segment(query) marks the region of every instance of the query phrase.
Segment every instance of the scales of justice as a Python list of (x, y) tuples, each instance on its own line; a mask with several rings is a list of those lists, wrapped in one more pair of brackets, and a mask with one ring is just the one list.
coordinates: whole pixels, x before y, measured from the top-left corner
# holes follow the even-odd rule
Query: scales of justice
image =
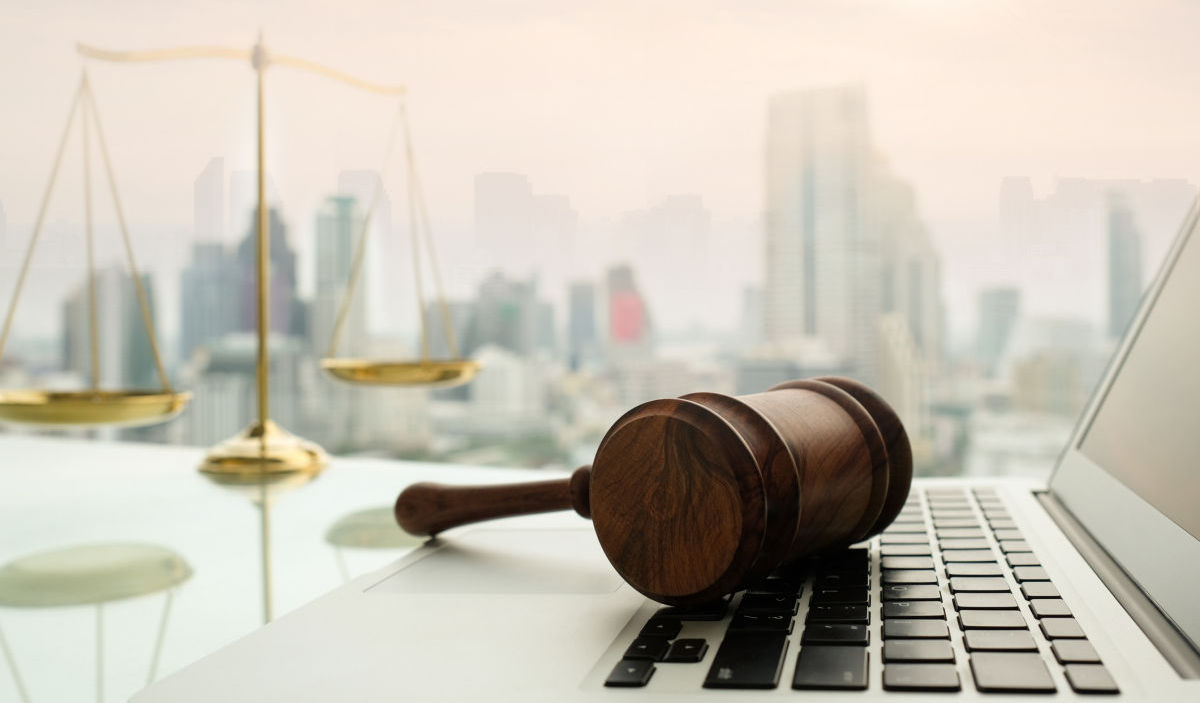
[[(251, 49), (206, 46), (120, 53), (78, 44), (78, 52), (87, 59), (125, 63), (215, 58), (248, 61), (256, 74), (257, 110), (257, 223), (256, 293), (257, 305), (257, 417), (244, 431), (210, 449), (199, 470), (221, 483), (246, 483), (319, 473), (328, 461), (322, 448), (289, 432), (269, 418), (269, 232), (265, 185), (264, 80), (268, 67), (288, 67), (323, 76), (363, 91), (398, 98), (398, 111), (389, 136), (380, 176), (354, 245), (350, 272), (322, 368), (339, 381), (370, 386), (417, 387), (451, 386), (469, 382), (479, 369), (476, 361), (460, 358), (444, 293), (422, 188), (418, 178), (404, 102), (405, 87), (373, 83), (305, 59), (269, 51), (260, 37)], [(159, 349), (147, 295), (140, 277), (93, 91), (85, 71), (78, 87), (57, 149), (32, 234), (0, 332), (0, 358), (4, 351), (75, 118), (79, 113), (83, 150), (85, 231), (91, 373), (89, 390), (57, 391), (36, 389), (0, 390), (0, 421), (47, 426), (142, 426), (168, 421), (184, 410), (192, 394), (172, 388)], [(402, 131), (405, 150), (408, 211), (421, 352), (417, 360), (387, 360), (337, 357), (340, 339), (365, 256), (367, 232), (378, 202), (397, 131)], [(101, 387), (91, 185), (91, 135), (93, 131), (99, 144), (124, 250), (161, 387), (157, 389), (105, 389)], [(450, 358), (431, 358), (421, 261), (423, 247), (431, 270)]]

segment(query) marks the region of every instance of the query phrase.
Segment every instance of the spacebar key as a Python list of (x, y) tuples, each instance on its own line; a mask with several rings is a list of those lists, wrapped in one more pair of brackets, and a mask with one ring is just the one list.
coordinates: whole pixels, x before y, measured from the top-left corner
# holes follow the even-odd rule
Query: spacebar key
[(747, 633), (727, 633), (717, 652), (704, 684), (704, 688), (769, 689), (777, 687), (787, 647), (787, 633)]

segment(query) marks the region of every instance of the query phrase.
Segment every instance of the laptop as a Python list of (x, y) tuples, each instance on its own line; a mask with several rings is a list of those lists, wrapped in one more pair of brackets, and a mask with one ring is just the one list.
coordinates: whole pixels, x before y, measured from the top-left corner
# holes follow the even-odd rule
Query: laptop
[(1137, 701), (1200, 701), (1200, 275), (1200, 206), (1194, 206), (1047, 485), (1023, 480), (916, 480), (902, 513), (882, 534), (846, 550), (803, 562), (712, 605), (686, 609), (663, 607), (626, 586), (608, 564), (587, 521), (569, 513), (509, 519), (452, 530), (384, 569), (365, 575), (154, 685), (134, 698), (138, 703), (210, 701), (555, 701), (757, 701), (790, 698), (809, 701), (962, 699), (1015, 701), (1047, 696), (1073, 700), (1104, 694)]

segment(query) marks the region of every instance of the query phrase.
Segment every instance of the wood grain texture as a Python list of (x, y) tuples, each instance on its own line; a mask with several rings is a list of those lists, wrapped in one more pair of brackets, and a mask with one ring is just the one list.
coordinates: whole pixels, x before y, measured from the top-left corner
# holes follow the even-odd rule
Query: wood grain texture
[(403, 528), (416, 534), (433, 534), (455, 526), (496, 517), (571, 508), (592, 519), (600, 545), (616, 570), (633, 588), (660, 602), (681, 605), (701, 603), (733, 591), (800, 557), (857, 542), (884, 529), (904, 505), (912, 478), (911, 449), (900, 419), (881, 397), (853, 380), (833, 377), (789, 382), (764, 393), (735, 397), (706, 392), (645, 403), (623, 415), (602, 439), (593, 466), (579, 469), (570, 479), (512, 486), (458, 488), (417, 483), (397, 499), (396, 516)]
[(467, 524), (504, 517), (554, 511), (582, 507), (580, 514), (588, 516), (586, 503), (577, 503), (581, 499), (586, 501), (588, 467), (577, 469), (571, 478), (548, 481), (487, 486), (450, 486), (429, 482), (413, 484), (400, 493), (393, 508), (398, 525), (411, 535), (432, 536), (449, 529)]
[(613, 566), (631, 586), (657, 601), (674, 604), (704, 603), (737, 588), (760, 553), (765, 527), (765, 497), (761, 476), (751, 451), (735, 428), (713, 411), (689, 400), (669, 399), (642, 404), (618, 420), (605, 437), (593, 463), (589, 498), (597, 539)]
[(693, 393), (682, 397), (716, 411), (739, 432), (752, 452), (761, 475), (767, 500), (766, 511), (766, 527), (760, 554), (743, 580), (747, 583), (760, 580), (776, 569), (779, 564), (788, 557), (797, 529), (801, 504), (799, 474), (794, 456), (770, 421), (742, 399), (715, 393)]
[(855, 398), (870, 414), (883, 439), (887, 454), (889, 466), (887, 495), (877, 520), (868, 532), (867, 537), (878, 534), (894, 521), (905, 504), (910, 491), (913, 474), (913, 460), (910, 442), (902, 422), (896, 412), (882, 397), (866, 386), (854, 380), (842, 377), (822, 377), (814, 380), (837, 386)]

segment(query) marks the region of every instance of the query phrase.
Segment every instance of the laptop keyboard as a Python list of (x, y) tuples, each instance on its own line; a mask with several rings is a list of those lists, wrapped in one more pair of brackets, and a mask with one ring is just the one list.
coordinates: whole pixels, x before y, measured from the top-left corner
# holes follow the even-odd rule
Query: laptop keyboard
[[(797, 690), (864, 690), (880, 684), (887, 691), (950, 692), (973, 686), (981, 692), (1052, 693), (1057, 690), (1052, 668), (1078, 693), (1118, 693), (1117, 686), (999, 498), (992, 489), (929, 489), (913, 493), (895, 522), (870, 544), (790, 565), (757, 585), (716, 603), (697, 608), (662, 608), (651, 617), (608, 676), (605, 686), (654, 688), (653, 677), (658, 667), (698, 667), (697, 685), (714, 689), (773, 689), (786, 684)], [(871, 618), (879, 618), (882, 641), (878, 663), (869, 656)], [(872, 551), (878, 555), (878, 583), (872, 583)], [(711, 628), (692, 624), (725, 624), (718, 642)], [(960, 658), (965, 656), (969, 676), (960, 676)], [(711, 638), (716, 651), (705, 668)], [(689, 629), (702, 629), (709, 638), (696, 637)]]

